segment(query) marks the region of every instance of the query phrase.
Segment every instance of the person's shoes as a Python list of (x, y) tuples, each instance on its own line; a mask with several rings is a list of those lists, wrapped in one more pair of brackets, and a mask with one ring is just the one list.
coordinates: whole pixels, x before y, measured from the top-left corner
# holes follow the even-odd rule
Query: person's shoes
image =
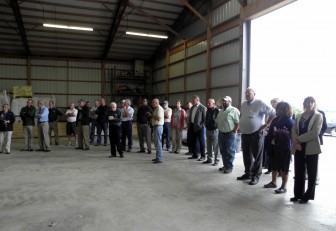
[(77, 147), (74, 149), (83, 149), (83, 147)]
[(151, 151), (148, 151), (147, 154), (151, 154)]
[(34, 149), (29, 149), (30, 152), (34, 151), (32, 150)]
[(224, 170), (224, 173), (227, 174), (232, 173), (232, 169), (228, 169)]
[(170, 148), (167, 148), (166, 151), (170, 151)]
[(128, 151), (126, 152), (132, 152), (132, 149), (130, 148), (126, 150)]
[(6, 152), (6, 154), (10, 154), (10, 152)]
[(163, 163), (163, 161), (157, 160), (152, 162), (154, 163), (152, 164), (156, 164)]
[(173, 152), (176, 154), (177, 154), (181, 153), (178, 151)]
[(215, 162), (211, 165), (213, 166), (217, 166), (218, 164), (218, 162)]
[(151, 160), (153, 161), (153, 162), (158, 160), (159, 159), (155, 158)]
[(272, 171), (267, 171), (263, 174), (270, 174), (271, 172)]
[(204, 161), (206, 159), (203, 157), (199, 157), (201, 158), (197, 159), (197, 161)]
[(221, 167), (220, 166), (219, 171), (222, 171), (222, 173), (225, 169), (225, 167)]
[(19, 151), (30, 151), (27, 149), (22, 149)]
[(275, 193), (280, 194), (288, 192), (286, 191), (288, 190), (280, 187), (280, 188), (275, 190), (274, 189)]
[(251, 179), (251, 176), (250, 175), (245, 173), (246, 174), (241, 175), (243, 176), (237, 177), (237, 180), (244, 180)]
[(169, 153), (174, 153), (174, 151), (169, 151)]
[(113, 158), (117, 156), (115, 155), (110, 155), (109, 158)]
[(185, 155), (192, 155), (192, 153), (188, 152), (186, 152)]
[(304, 204), (308, 203), (309, 200), (307, 199), (300, 199), (299, 204)]
[(189, 159), (197, 159), (199, 157), (193, 156), (189, 157), (187, 158)]
[(264, 188), (275, 188), (278, 186), (272, 182), (269, 183), (264, 185)]
[(87, 147), (83, 149), (86, 151), (91, 150), (89, 149), (91, 148)]
[(259, 181), (259, 179), (255, 177), (253, 177), (249, 183), (249, 185), (256, 185)]
[(52, 150), (48, 149), (46, 150), (43, 151), (45, 152), (50, 152)]
[(207, 161), (203, 161), (203, 164), (211, 164), (213, 162), (210, 160), (205, 160)]
[(95, 146), (100, 146), (102, 144), (96, 143)]
[(296, 197), (293, 197), (289, 199), (291, 200), (289, 201), (294, 202), (296, 202), (300, 199)]
[(39, 149), (35, 150), (38, 151), (43, 151), (45, 150)]
[(139, 151), (136, 152), (138, 153), (145, 153), (147, 151), (143, 150), (139, 150)]
[(107, 143), (104, 143), (104, 146), (107, 146)]
[(58, 146), (59, 144), (59, 142), (55, 142), (55, 145)]
[(120, 153), (120, 158), (124, 158), (124, 154), (122, 153)]

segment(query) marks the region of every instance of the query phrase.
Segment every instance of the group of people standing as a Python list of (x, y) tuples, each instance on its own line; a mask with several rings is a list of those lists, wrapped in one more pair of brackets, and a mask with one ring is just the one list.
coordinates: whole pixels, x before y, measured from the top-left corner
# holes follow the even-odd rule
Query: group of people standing
[[(169, 102), (164, 100), (162, 108), (158, 98), (153, 99), (149, 107), (147, 99), (143, 99), (136, 115), (137, 126), (140, 148), (139, 153), (146, 153), (145, 141), (148, 155), (152, 153), (152, 134), (156, 152), (153, 163), (163, 163), (163, 148), (166, 143), (166, 150), (176, 154), (180, 153), (182, 141), (182, 130), (187, 128), (188, 151), (189, 159), (196, 159), (206, 164), (218, 165), (218, 153), (222, 155), (223, 167), (218, 169), (225, 174), (232, 173), (236, 150), (237, 132), (241, 133), (241, 147), (245, 169), (243, 174), (236, 179), (241, 181), (249, 180), (249, 186), (258, 184), (262, 171), (262, 160), (265, 146), (267, 150), (272, 176), (272, 181), (263, 187), (268, 188), (277, 188), (276, 179), (279, 173), (282, 178), (282, 184), (274, 193), (285, 193), (287, 189), (288, 174), (292, 154), (294, 154), (295, 176), (293, 202), (306, 203), (310, 200), (314, 199), (318, 165), (318, 157), (321, 152), (319, 135), (323, 124), (323, 116), (317, 109), (314, 97), (307, 97), (303, 103), (304, 112), (294, 118), (291, 106), (286, 102), (280, 101), (272, 108), (261, 100), (255, 98), (255, 91), (251, 88), (247, 88), (245, 94), (246, 99), (242, 104), (239, 110), (232, 106), (232, 99), (229, 95), (222, 98), (222, 110), (216, 106), (215, 100), (211, 98), (207, 100), (207, 106), (202, 105), (198, 96), (193, 96), (192, 101), (187, 103), (186, 110), (182, 108), (180, 100), (176, 101), (174, 109), (169, 108)], [(107, 106), (104, 98), (94, 101), (94, 106), (89, 108), (88, 103), (80, 98), (77, 109), (72, 102), (65, 114), (67, 120), (66, 131), (68, 138), (68, 145), (71, 145), (71, 135), (75, 135), (75, 143), (76, 149), (89, 150), (94, 141), (96, 128), (97, 132), (96, 146), (101, 145), (103, 141), (107, 145), (108, 133), (111, 149), (111, 158), (116, 156), (117, 152), (122, 159), (125, 151), (131, 152), (133, 143), (132, 138), (132, 127), (134, 110), (129, 99), (124, 100), (122, 108), (118, 110), (116, 102), (112, 102)], [(22, 120), (25, 140), (25, 146), (21, 151), (33, 151), (33, 128), (36, 118), (38, 129), (39, 151), (49, 152), (51, 131), (55, 133), (55, 145), (59, 144), (57, 125), (57, 118), (63, 114), (54, 107), (54, 101), (49, 101), (49, 110), (41, 101), (37, 102), (37, 110), (32, 104), (32, 100), (28, 98), (27, 105), (21, 109), (20, 116)], [(11, 137), (15, 120), (14, 114), (9, 110), (8, 104), (4, 104), (0, 113), (0, 151), (10, 155)], [(308, 178), (308, 187), (305, 191), (305, 176), (307, 172)], [(100, 134), (104, 131), (104, 141)], [(268, 132), (265, 140), (265, 132), (267, 128)]]

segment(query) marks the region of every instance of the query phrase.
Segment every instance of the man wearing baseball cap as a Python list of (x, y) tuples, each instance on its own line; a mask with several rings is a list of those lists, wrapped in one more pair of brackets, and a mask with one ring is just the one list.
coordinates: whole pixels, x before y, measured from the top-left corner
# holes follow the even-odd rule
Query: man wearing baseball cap
[(240, 113), (238, 109), (232, 106), (232, 100), (230, 96), (226, 96), (222, 98), (223, 106), (223, 110), (220, 111), (217, 117), (218, 126), (219, 132), (218, 137), (218, 141), (219, 145), (223, 163), (223, 167), (218, 169), (226, 174), (231, 173), (233, 168), (233, 162), (235, 158), (237, 133), (239, 126), (239, 121)]

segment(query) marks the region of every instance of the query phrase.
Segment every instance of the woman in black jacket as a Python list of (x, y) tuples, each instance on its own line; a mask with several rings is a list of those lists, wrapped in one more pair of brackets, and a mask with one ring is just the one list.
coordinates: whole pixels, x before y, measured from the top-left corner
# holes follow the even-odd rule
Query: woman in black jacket
[(5, 103), (2, 107), (3, 110), (0, 113), (0, 153), (6, 152), (4, 153), (9, 154), (10, 154), (11, 144), (11, 140), (13, 129), (13, 124), (15, 121), (15, 117), (13, 113), (9, 109), (9, 105)]

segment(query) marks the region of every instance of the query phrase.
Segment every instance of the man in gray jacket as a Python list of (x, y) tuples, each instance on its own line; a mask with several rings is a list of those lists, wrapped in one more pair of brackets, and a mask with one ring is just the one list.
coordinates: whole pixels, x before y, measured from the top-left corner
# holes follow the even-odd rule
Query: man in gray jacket
[(205, 159), (205, 145), (204, 130), (206, 114), (206, 107), (200, 103), (200, 99), (198, 95), (194, 95), (192, 100), (193, 104), (192, 108), (189, 110), (191, 111), (190, 116), (188, 133), (191, 137), (192, 144), (191, 145), (192, 150), (191, 150), (193, 155), (187, 159), (197, 159), (198, 155), (196, 151), (197, 140), (198, 140), (200, 145), (200, 149), (201, 157), (197, 160), (200, 161), (204, 161)]

